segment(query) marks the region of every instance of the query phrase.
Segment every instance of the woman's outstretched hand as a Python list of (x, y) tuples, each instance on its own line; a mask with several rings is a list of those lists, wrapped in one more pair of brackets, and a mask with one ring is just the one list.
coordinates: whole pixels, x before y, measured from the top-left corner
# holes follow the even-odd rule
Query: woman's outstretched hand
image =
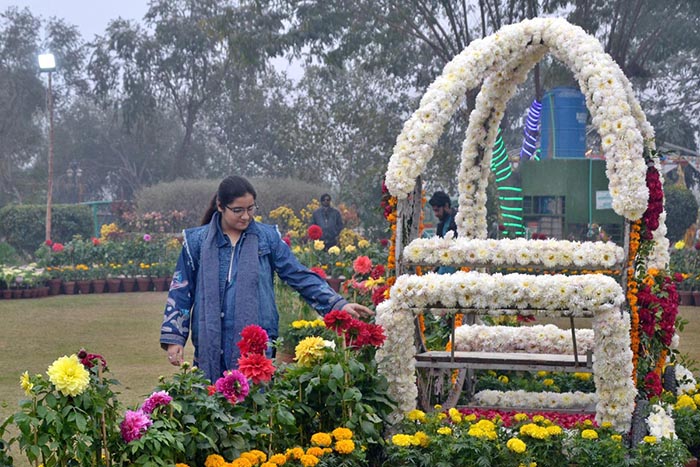
[(348, 303), (341, 309), (347, 313), (354, 318), (367, 317), (373, 316), (374, 312), (365, 306), (357, 303)]

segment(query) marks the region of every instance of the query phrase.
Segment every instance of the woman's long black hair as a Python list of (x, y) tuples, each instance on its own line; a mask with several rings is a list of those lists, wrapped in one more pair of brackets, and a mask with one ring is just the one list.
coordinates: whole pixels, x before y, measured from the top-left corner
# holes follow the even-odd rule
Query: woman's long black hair
[(217, 192), (213, 197), (201, 221), (201, 225), (205, 225), (210, 223), (214, 213), (217, 211), (217, 200), (223, 205), (228, 205), (237, 198), (251, 194), (255, 200), (257, 196), (254, 186), (246, 179), (239, 176), (230, 176), (221, 181), (219, 186)]

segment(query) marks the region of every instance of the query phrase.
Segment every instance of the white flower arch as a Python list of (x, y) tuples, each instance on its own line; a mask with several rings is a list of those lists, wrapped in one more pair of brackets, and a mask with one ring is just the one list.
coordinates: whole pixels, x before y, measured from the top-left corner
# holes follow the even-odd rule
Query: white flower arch
[[(644, 148), (654, 149), (653, 130), (647, 121), (626, 77), (596, 39), (562, 19), (537, 18), (505, 27), (489, 37), (474, 41), (445, 67), (443, 73), (429, 88), (421, 100), (419, 108), (405, 124), (395, 146), (386, 175), (386, 185), (392, 195), (404, 200), (414, 190), (416, 180), (432, 157), (434, 148), (445, 126), (465, 97), (467, 91), (483, 83), (472, 112), (462, 149), (460, 170), (458, 178), (460, 209), (456, 220), (461, 241), (486, 237), (486, 191), (493, 145), (507, 102), (535, 64), (548, 52), (561, 61), (572, 71), (580, 86), (602, 141), (602, 148), (607, 160), (606, 170), (615, 212), (632, 221), (639, 219), (647, 208), (648, 196)], [(450, 297), (450, 293), (474, 286), (477, 295), (496, 291), (500, 284), (487, 275), (456, 273), (452, 277), (428, 276), (400, 276), (391, 291), (391, 299), (377, 308), (377, 321), (387, 329), (387, 342), (377, 355), (383, 373), (389, 381), (391, 394), (399, 403), (399, 413), (414, 408), (417, 393), (412, 341), (413, 313), (423, 307)], [(630, 425), (636, 391), (631, 376), (632, 368), (629, 335), (629, 316), (621, 311), (624, 293), (608, 284), (590, 284), (589, 292), (608, 287), (611, 298), (603, 304), (593, 303), (583, 294), (585, 304), (572, 308), (587, 309), (594, 318), (597, 360), (594, 369), (598, 394), (597, 415), (599, 422), (610, 421), (617, 429), (626, 430)], [(659, 229), (654, 233), (656, 241), (654, 252), (649, 259), (649, 266), (664, 267), (668, 261), (663, 214)], [(551, 276), (541, 290), (561, 289), (568, 280), (565, 276)], [(545, 294), (533, 292), (529, 304), (544, 310), (553, 303), (538, 302)], [(504, 279), (523, 289), (532, 280), (507, 275)], [(501, 313), (506, 305), (495, 300), (484, 307)], [(576, 295), (585, 289), (580, 276), (570, 291)], [(455, 301), (464, 299), (462, 294), (454, 297)]]

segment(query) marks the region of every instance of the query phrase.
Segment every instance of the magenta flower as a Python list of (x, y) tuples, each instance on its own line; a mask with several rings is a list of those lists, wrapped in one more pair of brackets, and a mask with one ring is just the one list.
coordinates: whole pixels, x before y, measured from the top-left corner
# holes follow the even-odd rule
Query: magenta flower
[(172, 397), (165, 391), (159, 391), (155, 392), (145, 400), (141, 407), (141, 411), (147, 414), (151, 414), (156, 407), (168, 405), (172, 401)]
[(243, 401), (249, 392), (249, 384), (244, 374), (237, 370), (231, 370), (224, 373), (224, 375), (215, 382), (216, 390), (229, 400), (233, 404)]
[(148, 428), (148, 427), (152, 425), (152, 421), (147, 414), (140, 410), (137, 411), (127, 410), (123, 421), (120, 426), (123, 440), (128, 443), (134, 440), (141, 438)]
[(147, 242), (150, 242), (152, 237), (148, 234), (144, 234), (143, 236), (143, 240)]

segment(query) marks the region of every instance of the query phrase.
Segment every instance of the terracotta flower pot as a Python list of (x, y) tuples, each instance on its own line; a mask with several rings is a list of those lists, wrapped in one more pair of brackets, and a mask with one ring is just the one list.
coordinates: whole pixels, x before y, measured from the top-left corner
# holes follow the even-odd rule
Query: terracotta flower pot
[(91, 290), (91, 281), (89, 280), (80, 280), (75, 282), (78, 290), (78, 293), (83, 294), (89, 294)]
[(107, 292), (110, 293), (117, 293), (121, 291), (122, 278), (110, 278), (106, 280), (107, 288)]
[(123, 278), (122, 281), (122, 287), (124, 292), (132, 292), (136, 291), (136, 279), (134, 278)]
[(63, 281), (63, 289), (64, 293), (70, 295), (75, 294), (77, 289), (76, 286), (76, 282), (74, 281)]
[(37, 290), (29, 288), (31, 289), (23, 289), (22, 294), (22, 298), (35, 298), (36, 296), (36, 291)]
[(61, 293), (62, 280), (60, 279), (49, 279), (48, 282), (49, 291), (49, 295), (57, 295)]
[(692, 291), (682, 290), (678, 291), (679, 299), (679, 305), (682, 306), (690, 306), (692, 303)]
[(153, 280), (154, 290), (158, 292), (168, 291), (169, 290), (170, 282), (170, 278), (166, 277), (164, 278), (153, 278)]
[(342, 279), (338, 278), (326, 278), (326, 281), (331, 287), (334, 291), (338, 292), (340, 291), (340, 287), (342, 283)]
[(22, 298), (23, 291), (21, 290), (23, 289), (11, 289), (11, 298), (14, 299)]
[(43, 286), (36, 289), (36, 297), (39, 298), (43, 298), (47, 296), (48, 296), (49, 291), (49, 287), (47, 286)]
[(105, 291), (106, 284), (106, 280), (102, 279), (93, 279), (92, 282), (93, 293), (104, 293)]
[(152, 282), (150, 277), (139, 277), (135, 279), (138, 287), (138, 291), (143, 292), (151, 291), (152, 290), (151, 285)]
[(694, 290), (691, 292), (693, 302), (693, 306), (700, 307), (700, 291)]
[(3, 289), (2, 292), (2, 298), (5, 299), (11, 299), (12, 297), (12, 291), (9, 289)]

